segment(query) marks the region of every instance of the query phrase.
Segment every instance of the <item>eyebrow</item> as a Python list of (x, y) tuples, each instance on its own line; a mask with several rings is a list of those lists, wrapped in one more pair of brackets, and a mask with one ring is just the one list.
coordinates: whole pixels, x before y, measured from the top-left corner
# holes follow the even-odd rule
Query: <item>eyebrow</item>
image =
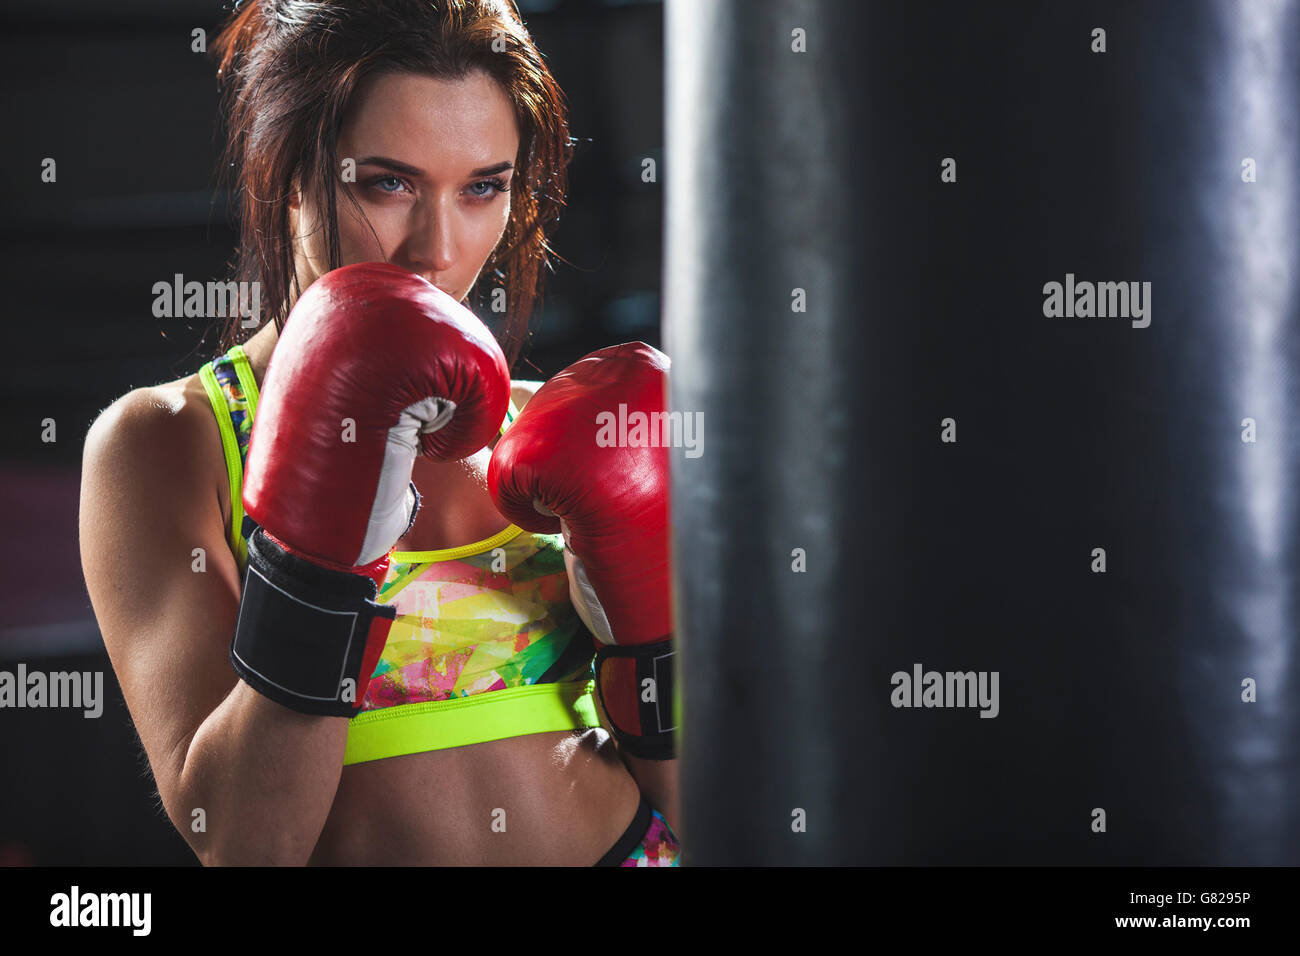
[[(358, 160), (358, 165), (378, 165), (387, 167), (405, 175), (416, 177), (422, 176), (423, 172), (419, 169), (391, 158), (379, 156), (373, 156)], [(472, 170), (469, 175), (473, 177), (492, 175), (513, 168), (513, 163), (509, 161), (504, 161), (493, 165)]]

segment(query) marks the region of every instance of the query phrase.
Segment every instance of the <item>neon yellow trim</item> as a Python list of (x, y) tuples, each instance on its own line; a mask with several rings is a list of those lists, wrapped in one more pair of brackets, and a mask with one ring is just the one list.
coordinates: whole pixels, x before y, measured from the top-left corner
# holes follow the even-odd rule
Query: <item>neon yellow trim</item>
[(259, 390), (249, 360), (240, 345), (234, 345), (226, 355), (232, 358), (234, 367), (248, 404), (248, 414), (250, 422), (254, 419), (260, 396)]
[(216, 379), (210, 364), (205, 364), (200, 368), (199, 375), (215, 414), (221, 438), (230, 488), (230, 496), (232, 513), (230, 531), (231, 546), (242, 566), (246, 559), (245, 547), (240, 531), (243, 514), (241, 489), (242, 483), (242, 465), (225, 395)]
[(364, 712), (349, 722), (344, 761), (345, 765), (532, 734), (600, 726), (593, 697), (594, 680), (586, 680), (510, 688), (442, 701), (414, 703)]
[(506, 428), (519, 416), (519, 411), (512, 399), (510, 399), (506, 416), (499, 430), (499, 434), (504, 434)]
[(523, 532), (521, 527), (511, 524), (502, 531), (486, 539), (454, 548), (416, 551), (393, 551), (391, 560), (396, 563), (423, 563), (453, 560), (488, 551), (504, 544)]

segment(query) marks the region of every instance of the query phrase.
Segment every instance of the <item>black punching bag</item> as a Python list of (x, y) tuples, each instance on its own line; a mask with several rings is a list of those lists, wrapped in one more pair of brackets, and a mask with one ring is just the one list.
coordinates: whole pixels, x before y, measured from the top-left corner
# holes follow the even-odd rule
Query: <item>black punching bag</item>
[(703, 422), (699, 448), (674, 454), (672, 490), (685, 863), (689, 864), (1300, 864), (1300, 131), (1300, 4), (1265, 0), (1066, 4), (864, 3), (806, 0), (667, 0), (665, 342), (672, 363), (671, 407)]

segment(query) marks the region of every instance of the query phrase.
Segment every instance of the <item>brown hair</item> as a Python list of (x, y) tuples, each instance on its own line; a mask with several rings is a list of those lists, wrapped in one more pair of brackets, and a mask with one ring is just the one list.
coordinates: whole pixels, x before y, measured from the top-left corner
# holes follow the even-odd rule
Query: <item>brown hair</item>
[[(341, 267), (336, 192), (357, 203), (348, 190), (336, 191), (340, 167), (335, 145), (352, 95), (366, 77), (400, 70), (457, 80), (478, 69), (496, 79), (514, 105), (520, 137), (509, 219), (502, 239), (482, 270), (505, 289), (507, 309), (502, 346), (512, 367), (522, 349), (531, 312), (540, 301), (545, 270), (554, 254), (546, 234), (563, 209), (573, 145), (569, 135), (565, 97), (522, 23), (512, 0), (248, 0), (232, 17), (215, 41), (227, 128), (224, 169), (238, 216), (240, 237), (234, 278), (259, 282), (264, 315), (270, 314), (281, 332), (291, 298), (299, 294), (290, 230), (289, 199), (295, 182), (324, 218), (329, 269)], [(237, 316), (224, 328), (221, 350), (245, 339)], [(471, 308), (485, 295), (478, 282), (472, 295)]]

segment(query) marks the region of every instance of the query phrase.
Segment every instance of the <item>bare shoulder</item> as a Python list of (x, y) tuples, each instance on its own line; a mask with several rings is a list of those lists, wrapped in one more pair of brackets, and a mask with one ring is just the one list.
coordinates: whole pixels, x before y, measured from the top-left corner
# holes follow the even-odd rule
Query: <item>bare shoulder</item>
[(512, 380), (511, 387), (511, 397), (516, 407), (521, 411), (537, 390), (545, 383), (541, 381), (531, 380)]
[(200, 380), (197, 374), (173, 382), (136, 388), (117, 399), (100, 413), (87, 434), (86, 451), (117, 456), (124, 452), (143, 453), (151, 456), (176, 457), (194, 450), (201, 442), (209, 422), (213, 435), (218, 435), (215, 420)]
[(174, 494), (182, 483), (205, 496), (209, 488), (216, 495), (222, 486), (217, 479), (224, 471), (220, 434), (202, 383), (196, 374), (172, 382), (136, 388), (117, 399), (102, 412), (88, 430), (83, 451), (83, 478), (90, 471), (103, 480), (136, 482), (165, 481)]

